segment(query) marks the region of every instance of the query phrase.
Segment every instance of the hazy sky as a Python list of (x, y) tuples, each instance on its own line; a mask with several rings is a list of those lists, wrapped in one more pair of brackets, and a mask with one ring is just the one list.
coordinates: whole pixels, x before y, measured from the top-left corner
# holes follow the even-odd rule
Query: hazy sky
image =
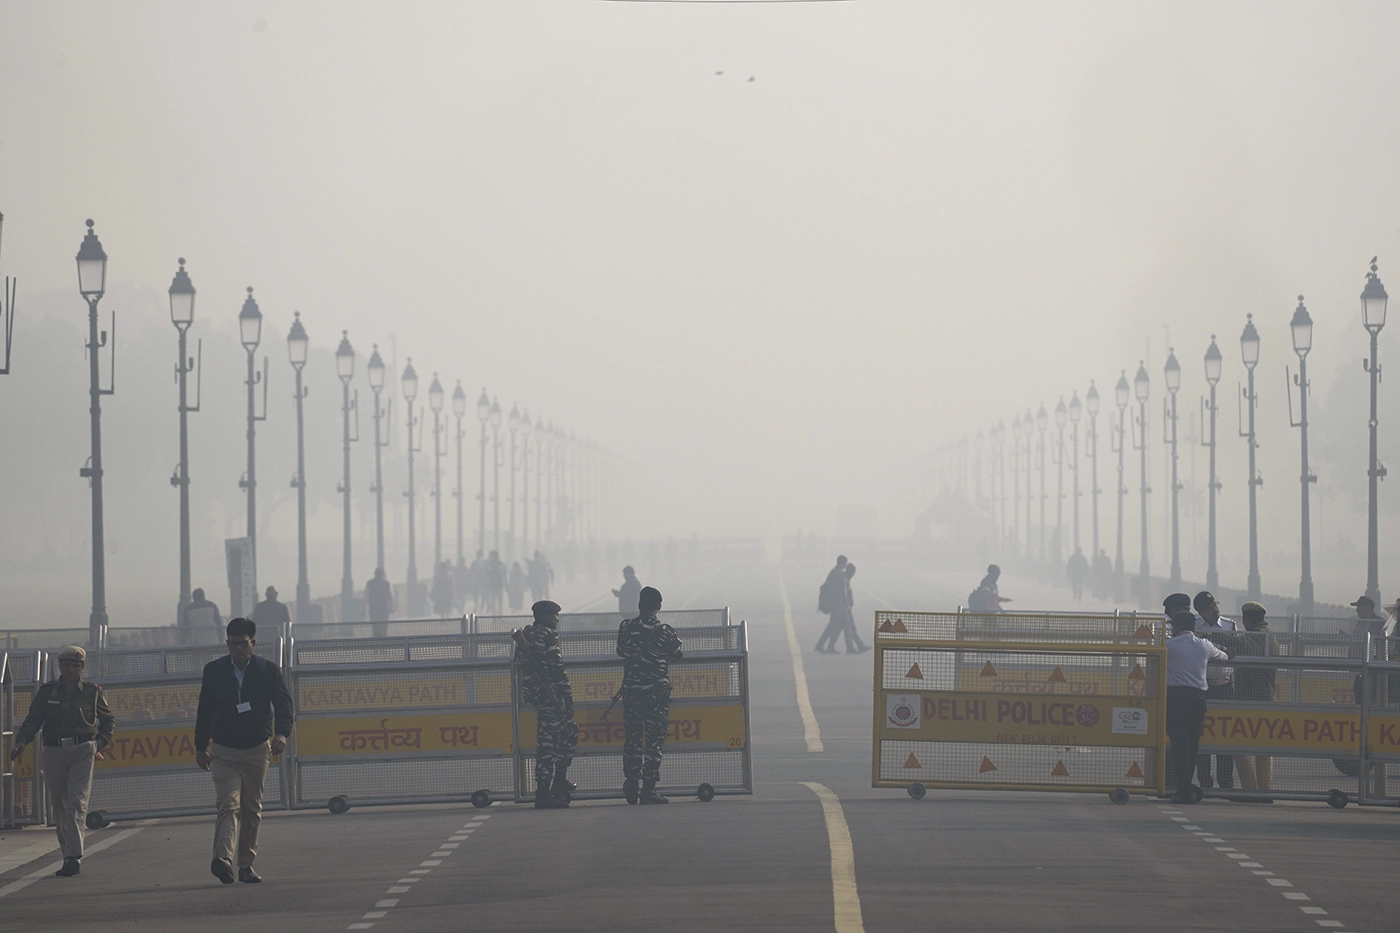
[[(237, 532), (242, 350), (233, 337), (245, 286), (256, 286), (274, 378), (266, 470), (285, 500), (290, 412), (284, 333), (299, 310), (318, 353), (307, 373), (323, 442), (308, 470), (325, 502), (314, 590), (335, 592), (338, 402), (329, 357), (343, 327), (363, 358), (375, 340), (413, 358), (425, 386), (432, 372), (523, 405), (628, 457), (635, 508), (619, 531), (637, 536), (834, 531), (841, 506), (875, 508), (882, 535), (907, 535), (930, 497), (928, 453), (945, 441), (1097, 381), (1107, 400), (1119, 372), (1146, 357), (1155, 382), (1149, 431), (1160, 441), (1160, 369), (1169, 338), (1184, 365), (1183, 419), (1199, 405), (1201, 353), (1216, 332), (1227, 362), (1222, 388), (1222, 472), (1222, 572), (1242, 574), (1243, 442), (1233, 438), (1239, 331), (1252, 311), (1262, 336), (1260, 434), (1268, 544), (1281, 568), (1265, 588), (1294, 588), (1298, 458), (1282, 394), (1290, 315), (1302, 292), (1316, 321), (1315, 412), (1331, 417), (1321, 551), (1338, 535), (1365, 549), (1348, 490), (1364, 480), (1365, 380), (1358, 297), (1369, 257), (1400, 288), (1400, 110), (1400, 9), (1393, 4), (1179, 3), (656, 3), (516, 0), (507, 3), (0, 3), (0, 209), (5, 215), (3, 272), (21, 276), (15, 374), (0, 382), (5, 477), (0, 526), (35, 523), (81, 556), (85, 532), (83, 316), (72, 259), (90, 216), (110, 256), (108, 306), (119, 311), (118, 394), (107, 401), (114, 539), (113, 576), (169, 589), (175, 573), (173, 334), (163, 294), (182, 255), (199, 292), (193, 336), (205, 338), (205, 410), (194, 423), (194, 494), (214, 540)], [(1400, 398), (1382, 385), (1383, 452), (1400, 448)], [(61, 373), (33, 369), (45, 339), (72, 354)], [(288, 554), (294, 527), (285, 508), (268, 529)], [(372, 462), (365, 444), (356, 450), (357, 491)], [(222, 555), (207, 547), (197, 564), (215, 574)], [(12, 570), (30, 540), (3, 551)]]

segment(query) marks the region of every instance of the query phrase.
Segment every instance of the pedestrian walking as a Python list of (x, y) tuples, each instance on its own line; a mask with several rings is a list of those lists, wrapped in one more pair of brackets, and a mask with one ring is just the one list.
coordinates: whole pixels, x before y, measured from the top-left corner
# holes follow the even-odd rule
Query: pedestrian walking
[(844, 573), (848, 560), (845, 555), (838, 555), (835, 566), (829, 571), (823, 583), (819, 588), (818, 611), (830, 617), (827, 627), (819, 638), (815, 650), (819, 653), (836, 653), (835, 641), (841, 630), (839, 608), (844, 599), (845, 580)]
[(473, 598), (473, 606), (475, 611), (480, 612), (486, 607), (486, 566), (482, 551), (478, 550), (470, 567), (471, 590)]
[[(1234, 658), (1276, 656), (1266, 619), (1267, 609), (1259, 602), (1247, 602), (1240, 608), (1244, 631), (1235, 640), (1238, 650), (1234, 652)], [(1249, 664), (1237, 666), (1235, 674), (1235, 699), (1258, 703), (1273, 703), (1276, 697), (1276, 669)], [(1252, 756), (1234, 756), (1234, 763), (1243, 789), (1266, 791), (1271, 790), (1272, 757), (1264, 755)]]
[(217, 814), (211, 871), (223, 884), (233, 883), (236, 841), (237, 880), (246, 884), (262, 881), (254, 870), (262, 808), (262, 796), (270, 759), (283, 753), (295, 718), (290, 694), (277, 664), (254, 654), (256, 626), (250, 619), (236, 618), (227, 623), (227, 655), (205, 664), (197, 709), (194, 743), (198, 767), (212, 772), (216, 796)]
[(1075, 600), (1081, 600), (1086, 580), (1089, 575), (1089, 567), (1088, 562), (1080, 548), (1076, 547), (1074, 552), (1069, 559), (1066, 566), (1066, 576), (1071, 586)]
[(282, 627), (291, 623), (291, 617), (287, 605), (278, 601), (278, 592), (274, 586), (268, 586), (265, 591), (265, 599), (255, 605), (251, 616), (251, 620), (266, 631), (274, 630), (280, 633), (286, 630)]
[(1167, 641), (1167, 685), (1166, 729), (1171, 747), (1171, 757), (1176, 777), (1173, 803), (1195, 803), (1197, 798), (1189, 779), (1196, 759), (1207, 710), (1207, 690), (1206, 671), (1210, 658), (1228, 658), (1227, 653), (1195, 632), (1196, 618), (1188, 611), (1180, 611), (1170, 621), (1172, 636)]
[(504, 615), (504, 602), (503, 598), (506, 584), (506, 568), (504, 563), (500, 558), (498, 550), (491, 550), (485, 566), (487, 609), (489, 613), (496, 615)]
[(662, 606), (662, 595), (650, 585), (638, 593), (638, 616), (623, 621), (619, 629), (616, 651), (625, 664), (620, 693), (624, 711), (625, 741), (623, 753), (624, 793), (629, 804), (664, 804), (670, 801), (657, 791), (664, 743), (669, 731), (669, 710), (671, 694), (668, 663), (682, 659), (682, 644), (674, 629), (656, 618)]
[[(1200, 591), (1192, 601), (1197, 615), (1196, 631), (1208, 636), (1239, 630), (1236, 622), (1221, 615), (1219, 605), (1214, 596), (1207, 591)], [(1216, 666), (1207, 669), (1208, 697), (1214, 700), (1231, 700), (1236, 698), (1233, 679), (1234, 671), (1228, 667)], [(1234, 784), (1234, 769), (1232, 755), (1216, 755), (1215, 785), (1224, 788), (1232, 788)], [(1202, 787), (1212, 787), (1210, 755), (1201, 755), (1197, 763), (1197, 778)]]
[(535, 761), (536, 790), (534, 807), (538, 809), (565, 808), (569, 806), (574, 785), (567, 780), (567, 772), (578, 744), (579, 730), (574, 718), (574, 701), (570, 682), (562, 657), (558, 632), (560, 605), (548, 600), (540, 600), (531, 607), (535, 622), (512, 634), (517, 646), (515, 661), (518, 670), (521, 698), (537, 710)]
[(27, 716), (15, 732), (9, 760), (14, 761), (41, 732), (43, 744), (40, 766), (51, 803), (59, 847), (64, 860), (56, 876), (69, 877), (79, 874), (84, 850), (84, 834), (94, 763), (103, 758), (102, 750), (111, 745), (115, 719), (100, 686), (84, 679), (86, 652), (81, 646), (67, 646), (58, 653), (60, 677), (36, 688)]
[(623, 568), (624, 582), (620, 588), (612, 590), (613, 595), (618, 598), (619, 612), (625, 620), (636, 617), (639, 612), (639, 596), (642, 588), (639, 581), (636, 577), (634, 568), (629, 565)]
[(455, 596), (455, 589), (451, 564), (444, 559), (436, 568), (431, 589), (430, 596), (434, 612), (439, 618), (446, 618), (452, 613)]
[(387, 623), (395, 608), (395, 600), (392, 586), (387, 579), (383, 568), (376, 568), (374, 575), (365, 588), (365, 602), (370, 621), (374, 623), (373, 632), (374, 637), (384, 637), (387, 633)]
[[(860, 653), (870, 650), (870, 646), (865, 644), (859, 636), (855, 625), (853, 609), (854, 603), (851, 581), (856, 571), (856, 565), (848, 562), (843, 570), (842, 579), (842, 590), (838, 605), (833, 612), (833, 619), (839, 621), (839, 632), (844, 637), (847, 654)], [(834, 643), (830, 651), (834, 654)]]
[[(550, 588), (554, 578), (554, 572), (552, 567), (541, 551), (536, 550), (532, 558), (527, 561), (527, 568), (528, 582), (532, 597), (536, 600), (548, 599)], [(596, 578), (596, 573), (590, 573), (590, 578)]]
[(519, 561), (514, 561), (507, 578), (506, 589), (510, 607), (513, 612), (518, 612), (523, 606), (527, 584), (527, 576)]
[(1106, 550), (1101, 548), (1098, 555), (1094, 559), (1091, 591), (1096, 599), (1107, 599), (1112, 587), (1113, 561), (1106, 555)]
[(181, 643), (186, 644), (217, 644), (223, 625), (223, 619), (217, 605), (206, 598), (203, 588), (195, 588), (191, 594), (191, 602), (186, 606), (182, 619)]

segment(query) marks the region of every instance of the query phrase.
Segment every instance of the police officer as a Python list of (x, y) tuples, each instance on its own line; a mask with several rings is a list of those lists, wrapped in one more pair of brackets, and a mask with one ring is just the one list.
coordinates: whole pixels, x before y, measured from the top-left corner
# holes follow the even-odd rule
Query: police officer
[(620, 624), (616, 652), (625, 660), (621, 695), (624, 709), (625, 741), (623, 756), (624, 792), (629, 804), (665, 804), (669, 799), (656, 791), (664, 743), (669, 730), (669, 709), (671, 693), (668, 663), (682, 658), (681, 642), (672, 627), (658, 621), (657, 616), (663, 602), (658, 589), (648, 586), (641, 589), (638, 598), (639, 615)]
[(115, 719), (99, 685), (84, 680), (85, 649), (70, 645), (58, 653), (60, 677), (42, 685), (35, 691), (28, 714), (15, 734), (15, 743), (10, 758), (14, 761), (41, 730), (43, 735), (42, 772), (50, 796), (57, 826), (57, 838), (65, 861), (57, 876), (72, 877), (80, 872), (88, 800), (95, 761), (103, 759), (102, 750), (111, 745)]
[(547, 599), (533, 603), (534, 622), (515, 633), (522, 698), (537, 709), (535, 809), (568, 808), (573, 786), (566, 775), (577, 747), (579, 730), (574, 718), (574, 705), (571, 686), (562, 658), (558, 632), (560, 605)]

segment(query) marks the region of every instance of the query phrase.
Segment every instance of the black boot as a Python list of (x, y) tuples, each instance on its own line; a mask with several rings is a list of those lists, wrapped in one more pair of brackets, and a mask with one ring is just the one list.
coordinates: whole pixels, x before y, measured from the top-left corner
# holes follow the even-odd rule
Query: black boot
[(639, 783), (637, 779), (633, 778), (629, 778), (624, 781), (624, 794), (628, 804), (637, 804), (639, 799)]
[(547, 809), (568, 808), (568, 802), (557, 799), (551, 792), (551, 784), (547, 781), (538, 781), (534, 804), (535, 809)]
[(669, 799), (657, 792), (655, 787), (656, 783), (654, 780), (645, 780), (642, 785), (639, 802), (643, 805), (665, 804), (669, 803)]
[(550, 791), (550, 795), (566, 807), (570, 804), (572, 792), (577, 786), (567, 780), (566, 774), (567, 766), (558, 766)]

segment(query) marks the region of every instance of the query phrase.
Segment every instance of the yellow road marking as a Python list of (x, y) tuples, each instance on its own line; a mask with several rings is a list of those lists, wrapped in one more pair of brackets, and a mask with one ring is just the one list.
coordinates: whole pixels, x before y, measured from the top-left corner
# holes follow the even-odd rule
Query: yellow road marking
[(805, 742), (809, 752), (818, 753), (824, 751), (819, 725), (812, 709), (802, 656), (802, 649), (799, 643), (792, 617), (790, 601), (786, 590), (784, 578), (781, 571), (779, 581), (782, 600), (785, 625), (795, 681), (798, 706), (803, 721)]
[(830, 845), (835, 929), (839, 933), (865, 933), (856, 881), (853, 847), (849, 830), (839, 799), (831, 790), (819, 783), (802, 782), (817, 795), (821, 803)]

